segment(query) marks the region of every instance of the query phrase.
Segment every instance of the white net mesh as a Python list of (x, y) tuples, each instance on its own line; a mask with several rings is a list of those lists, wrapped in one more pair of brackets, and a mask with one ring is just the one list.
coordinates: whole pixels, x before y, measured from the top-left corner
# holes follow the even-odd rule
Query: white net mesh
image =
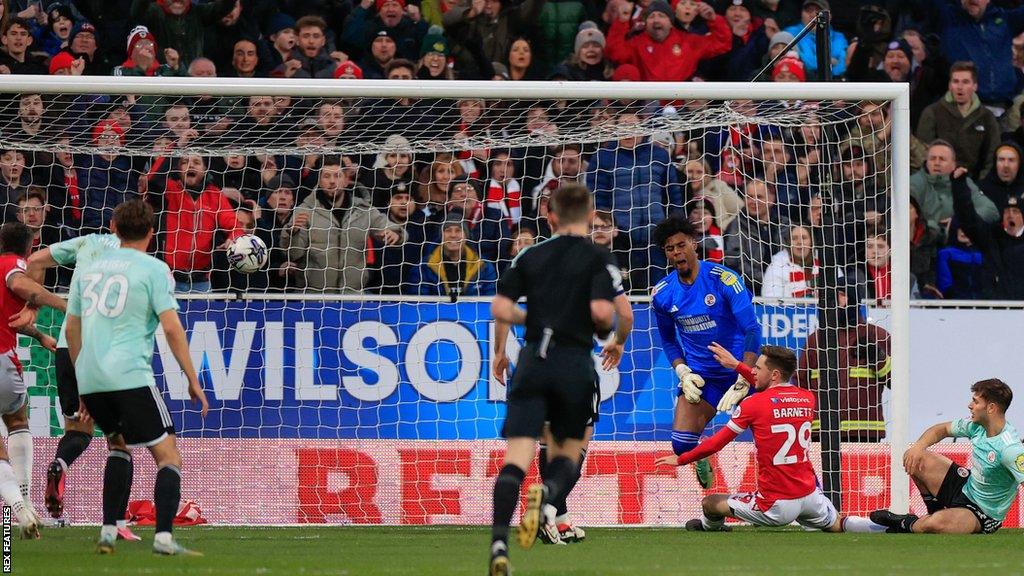
[[(489, 523), (490, 482), (500, 465), (504, 389), (489, 376), (492, 330), (486, 299), (516, 252), (549, 234), (546, 196), (562, 182), (582, 182), (592, 190), (599, 211), (592, 237), (612, 249), (625, 273), (637, 320), (621, 366), (601, 373), (601, 413), (582, 482), (568, 501), (578, 523), (678, 524), (698, 514), (702, 492), (690, 471), (655, 469), (654, 456), (667, 451), (677, 382), (659, 343), (646, 293), (667, 272), (664, 253), (651, 245), (651, 228), (669, 214), (684, 213), (699, 225), (702, 257), (734, 268), (756, 299), (765, 342), (793, 347), (801, 357), (800, 383), (820, 389), (818, 305), (827, 278), (840, 278), (846, 300), (827, 310), (838, 327), (838, 395), (818, 394), (823, 418), (843, 442), (821, 455), (827, 483), (844, 495), (844, 512), (863, 513), (889, 502), (885, 391), (889, 366), (887, 336), (866, 322), (866, 300), (889, 299), (891, 120), (885, 101), (525, 100), (478, 99), (44, 95), (7, 93), (0, 115), (0, 179), (5, 221), (19, 219), (39, 230), (39, 247), (73, 236), (107, 229), (114, 205), (139, 195), (155, 206), (159, 216), (156, 252), (175, 272), (194, 359), (213, 404), (205, 421), (188, 406), (183, 377), (160, 367), (173, 358), (163, 341), (156, 356), (161, 383), (186, 451), (185, 499), (195, 499), (214, 522)], [(35, 433), (60, 434), (50, 357), (33, 348)], [(755, 474), (752, 447), (742, 440), (717, 455), (717, 491), (751, 491)], [(242, 233), (257, 234), (271, 249), (269, 268), (247, 276), (230, 270), (220, 245)], [(73, 521), (98, 519), (98, 467), (84, 466), (70, 478), (68, 509)], [(66, 287), (71, 272), (58, 269), (47, 278), (58, 290)]]

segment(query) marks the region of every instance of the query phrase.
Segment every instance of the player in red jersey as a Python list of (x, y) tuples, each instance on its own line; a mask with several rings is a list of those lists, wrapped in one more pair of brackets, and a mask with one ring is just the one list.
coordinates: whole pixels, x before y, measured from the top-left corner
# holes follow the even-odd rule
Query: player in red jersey
[(0, 321), (0, 339), (0, 415), (9, 432), (6, 446), (0, 443), (0, 494), (17, 516), (23, 537), (37, 538), (40, 521), (31, 504), (29, 493), (31, 479), (33, 444), (28, 424), (27, 392), (16, 350), (18, 333), (33, 337), (49, 350), (55, 350), (57, 340), (40, 332), (34, 325), (35, 316), (34, 309), (46, 305), (64, 311), (66, 303), (27, 276), (25, 260), (31, 252), (33, 233), (26, 225), (12, 221), (0, 227), (0, 277), (4, 278), (0, 292)]
[(711, 456), (749, 428), (753, 432), (758, 470), (757, 491), (753, 493), (707, 495), (702, 502), (702, 518), (687, 521), (687, 530), (712, 531), (727, 531), (725, 517), (737, 518), (757, 526), (783, 526), (795, 521), (805, 527), (831, 532), (884, 532), (885, 528), (860, 517), (842, 517), (818, 487), (817, 477), (809, 457), (812, 424), (815, 412), (815, 397), (812, 392), (792, 385), (790, 380), (797, 367), (796, 354), (785, 347), (765, 346), (752, 369), (737, 361), (728, 350), (715, 343), (708, 347), (723, 366), (737, 371), (760, 392), (745, 399), (735, 410), (727, 426), (689, 452), (659, 459), (658, 465), (684, 465)]

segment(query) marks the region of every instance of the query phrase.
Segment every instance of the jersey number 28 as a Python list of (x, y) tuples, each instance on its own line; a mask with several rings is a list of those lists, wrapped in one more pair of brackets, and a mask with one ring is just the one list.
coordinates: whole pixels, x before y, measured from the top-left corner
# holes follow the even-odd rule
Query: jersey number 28
[(100, 288), (99, 283), (104, 279), (103, 274), (88, 274), (84, 276), (85, 285), (82, 291), (82, 296), (86, 303), (82, 313), (82, 317), (91, 315), (94, 311), (105, 317), (112, 318), (118, 317), (124, 311), (128, 295), (128, 281), (125, 276), (118, 274), (107, 277)]
[[(776, 424), (771, 426), (771, 433), (782, 433), (786, 434), (786, 438), (779, 450), (775, 455), (773, 459), (773, 465), (789, 465), (808, 460), (808, 452), (811, 442), (811, 422), (803, 422), (798, 431), (793, 424)], [(796, 454), (790, 454), (793, 445), (798, 442), (800, 447)]]

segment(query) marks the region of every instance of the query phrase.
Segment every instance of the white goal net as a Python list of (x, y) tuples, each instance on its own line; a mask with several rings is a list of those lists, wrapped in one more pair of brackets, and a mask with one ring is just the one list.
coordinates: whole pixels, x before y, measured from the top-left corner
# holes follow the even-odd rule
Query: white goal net
[[(715, 85), (326, 81), (227, 82), (219, 79), (43, 78), (32, 82), (0, 78), (0, 179), (5, 221), (21, 220), (38, 231), (39, 248), (79, 234), (106, 231), (114, 205), (141, 196), (158, 211), (155, 253), (174, 270), (192, 353), (212, 405), (204, 421), (187, 401), (186, 385), (162, 339), (155, 357), (160, 382), (184, 450), (183, 499), (196, 501), (211, 522), (255, 524), (310, 523), (489, 524), (491, 482), (500, 467), (504, 388), (491, 377), (489, 297), (513, 257), (525, 247), (552, 234), (546, 218), (548, 194), (561, 183), (580, 182), (592, 190), (598, 211), (592, 239), (611, 248), (624, 273), (637, 322), (620, 366), (600, 373), (602, 397), (595, 438), (568, 508), (578, 524), (681, 524), (698, 513), (702, 491), (690, 469), (656, 469), (654, 459), (668, 452), (677, 382), (662, 348), (649, 306), (649, 288), (667, 273), (664, 253), (650, 242), (653, 226), (669, 215), (682, 214), (698, 224), (701, 258), (732, 267), (755, 302), (765, 344), (787, 345), (800, 355), (799, 381), (819, 394), (819, 420), (810, 449), (827, 491), (848, 514), (907, 505), (908, 482), (890, 456), (906, 443), (909, 157), (905, 90), (879, 85)], [(40, 461), (48, 460), (62, 423), (49, 353), (32, 346), (21, 351), (33, 375), (31, 419)], [(66, 508), (72, 522), (98, 520), (103, 452), (94, 446), (69, 475)], [(756, 473), (750, 439), (742, 438), (715, 457), (717, 492), (751, 491)], [(249, 276), (230, 270), (222, 246), (242, 233), (256, 234), (270, 247), (269, 267)], [(151, 466), (138, 459), (135, 498), (149, 498)], [(46, 279), (57, 291), (66, 288), (71, 271), (58, 270)], [(55, 332), (61, 317), (46, 313), (40, 325)], [(888, 332), (872, 323), (879, 315), (889, 317)]]

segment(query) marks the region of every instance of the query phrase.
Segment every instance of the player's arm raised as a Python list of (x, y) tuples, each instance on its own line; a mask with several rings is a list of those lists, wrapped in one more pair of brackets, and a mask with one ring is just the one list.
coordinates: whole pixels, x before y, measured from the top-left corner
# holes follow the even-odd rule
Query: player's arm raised
[(905, 452), (903, 460), (904, 468), (909, 475), (919, 471), (922, 465), (927, 448), (937, 443), (946, 438), (954, 437), (953, 422), (944, 422), (932, 426), (926, 430), (914, 444)]
[(188, 389), (189, 395), (194, 401), (198, 401), (201, 405), (201, 414), (205, 417), (208, 411), (208, 401), (199, 381), (189, 353), (187, 338), (183, 327), (181, 323), (176, 310), (170, 309), (159, 314), (160, 323), (172, 352), (181, 369), (185, 374), (189, 384)]

